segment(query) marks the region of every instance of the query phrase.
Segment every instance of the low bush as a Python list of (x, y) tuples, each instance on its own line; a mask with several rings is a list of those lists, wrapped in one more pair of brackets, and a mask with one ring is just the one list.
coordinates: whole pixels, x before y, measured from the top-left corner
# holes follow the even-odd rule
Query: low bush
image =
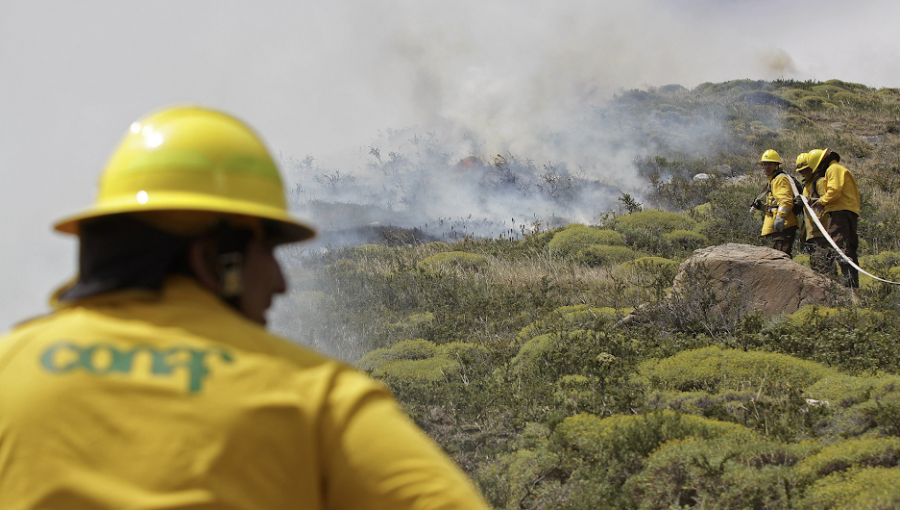
[(372, 376), (384, 380), (389, 383), (398, 384), (420, 385), (424, 383), (430, 383), (442, 381), (459, 373), (461, 367), (457, 361), (444, 357), (432, 357), (427, 359), (411, 360), (403, 359), (387, 362), (372, 371)]
[(634, 286), (651, 292), (656, 301), (660, 301), (671, 287), (679, 269), (679, 262), (660, 257), (641, 257), (632, 261), (624, 262), (617, 267), (619, 273), (627, 277)]
[(675, 213), (657, 210), (646, 210), (630, 214), (617, 217), (613, 223), (617, 229), (643, 229), (663, 233), (671, 232), (675, 230), (691, 230), (697, 223), (689, 217), (682, 214)]
[(806, 305), (785, 318), (785, 321), (795, 326), (814, 326), (822, 328), (834, 327), (844, 325), (847, 320), (853, 320), (856, 326), (867, 324), (883, 324), (885, 316), (880, 312), (863, 308), (851, 310), (850, 309), (834, 308), (815, 305)]
[(710, 243), (707, 237), (697, 232), (686, 230), (675, 230), (665, 234), (663, 236), (664, 241), (678, 248), (686, 250), (693, 250), (707, 246)]
[(593, 245), (624, 246), (625, 242), (624, 237), (619, 233), (612, 230), (603, 230), (591, 228), (580, 224), (572, 224), (554, 235), (552, 240), (548, 243), (547, 247), (551, 252), (558, 253), (564, 256), (574, 255), (578, 252)]
[(430, 358), (438, 354), (438, 346), (431, 342), (421, 339), (415, 339), (413, 340), (406, 340), (398, 342), (389, 348), (381, 348), (373, 350), (368, 353), (359, 360), (356, 365), (363, 371), (372, 372), (387, 363), (398, 360), (420, 360)]
[(900, 467), (900, 438), (858, 438), (843, 441), (823, 448), (818, 452), (808, 457), (797, 464), (794, 469), (794, 473), (800, 485), (805, 486), (835, 473), (858, 467)]
[(824, 377), (838, 373), (820, 364), (781, 354), (756, 351), (747, 352), (710, 346), (704, 348), (686, 351), (662, 360), (650, 360), (641, 364), (639, 370), (655, 388), (685, 391), (700, 390), (712, 393), (724, 390), (740, 390), (782, 388), (807, 388)]
[[(502, 462), (505, 469), (494, 475), (507, 482), (502, 492), (506, 497), (491, 500), (495, 506), (501, 508), (569, 508), (582, 510), (638, 508), (639, 501), (622, 489), (629, 478), (641, 472), (650, 454), (665, 443), (690, 437), (708, 438), (725, 437), (744, 443), (756, 437), (754, 433), (738, 425), (673, 413), (653, 413), (643, 416), (620, 415), (604, 419), (585, 413), (567, 418), (558, 425), (550, 438), (529, 449), (519, 450), (508, 455)], [(542, 463), (538, 459), (550, 460), (552, 454), (555, 462)]]
[(808, 444), (790, 445), (754, 438), (747, 440), (689, 438), (666, 442), (650, 455), (642, 472), (628, 480), (624, 488), (640, 505), (641, 509), (664, 510), (693, 507), (733, 509), (738, 508), (790, 508), (798, 495), (790, 467), (816, 446)]
[(800, 98), (797, 102), (805, 109), (820, 109), (826, 106), (826, 101), (823, 97), (817, 96), (809, 96)]
[(440, 252), (451, 251), (450, 245), (444, 242), (436, 241), (427, 243), (422, 247), (427, 251), (436, 252)]
[(809, 90), (792, 88), (780, 89), (779, 93), (783, 98), (792, 101), (796, 101), (802, 98), (812, 96), (818, 96), (815, 92)]
[(877, 98), (865, 98), (851, 92), (836, 92), (831, 98), (832, 101), (838, 102), (844, 105), (853, 106), (874, 105), (879, 102)]
[(876, 272), (876, 276), (880, 272), (884, 273), (891, 268), (900, 266), (900, 253), (889, 251), (883, 251), (875, 255), (871, 255), (860, 257), (860, 267), (867, 270)]
[(417, 265), (418, 270), (427, 273), (438, 273), (444, 271), (458, 270), (471, 271), (481, 270), (487, 266), (487, 259), (481, 255), (459, 251), (450, 251), (448, 252), (441, 252), (421, 260)]
[(824, 377), (805, 389), (805, 394), (810, 398), (824, 402), (828, 405), (842, 407), (850, 407), (868, 400), (874, 395), (882, 393), (886, 387), (900, 387), (900, 376), (892, 375), (862, 376), (856, 376), (838, 373)]
[(640, 257), (639, 255), (628, 247), (624, 246), (594, 245), (583, 249), (576, 254), (576, 260), (586, 265), (594, 267), (617, 264)]
[(821, 96), (828, 98), (832, 98), (835, 94), (840, 93), (844, 93), (848, 91), (841, 87), (831, 84), (825, 84), (812, 87), (813, 91)]
[(618, 266), (619, 270), (627, 273), (650, 274), (664, 273), (666, 276), (670, 275), (673, 280), (678, 269), (679, 263), (672, 260), (660, 257), (641, 257), (634, 260), (623, 263)]
[(584, 328), (590, 326), (595, 329), (601, 328), (605, 325), (616, 322), (628, 313), (628, 309), (621, 309), (617, 310), (609, 307), (593, 307), (588, 304), (560, 307), (520, 330), (516, 337), (518, 341), (523, 342), (542, 334), (566, 332)]
[(838, 473), (820, 480), (808, 489), (803, 499), (799, 501), (798, 508), (802, 510), (855, 510), (859, 509), (876, 510), (892, 510), (900, 507), (900, 468), (869, 467)]
[(785, 120), (787, 124), (796, 128), (805, 128), (813, 126), (814, 124), (810, 119), (802, 115), (794, 114), (789, 114), (785, 116)]
[(356, 260), (382, 259), (391, 257), (394, 252), (394, 249), (387, 246), (375, 244), (366, 244), (349, 249), (348, 258)]

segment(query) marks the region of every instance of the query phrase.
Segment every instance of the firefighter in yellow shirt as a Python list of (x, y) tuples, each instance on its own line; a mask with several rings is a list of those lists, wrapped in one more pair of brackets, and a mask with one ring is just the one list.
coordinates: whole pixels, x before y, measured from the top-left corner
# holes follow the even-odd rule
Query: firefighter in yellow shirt
[(166, 109), (132, 124), (104, 171), (94, 207), (58, 222), (56, 229), (80, 237), (79, 276), (55, 294), (53, 314), (24, 323), (0, 340), (0, 506), (3, 510), (222, 509), (475, 509), (488, 507), (460, 469), (404, 415), (386, 389), (350, 367), (267, 333), (265, 313), (274, 294), (285, 292), (285, 281), (272, 249), (314, 236), (311, 225), (288, 214), (280, 174), (262, 142), (245, 124), (226, 114), (197, 106)]
[(766, 201), (763, 205), (764, 219), (761, 235), (772, 241), (772, 248), (783, 252), (792, 258), (792, 251), (798, 224), (796, 215), (792, 212), (793, 204), (793, 192), (789, 181), (790, 177), (782, 171), (780, 155), (774, 150), (764, 151), (760, 163), (768, 179)]
[[(840, 164), (840, 155), (826, 148), (825, 150), (815, 149), (809, 152), (809, 166), (815, 172), (824, 172), (826, 187), (825, 193), (814, 204), (815, 211), (828, 214), (830, 223), (828, 233), (845, 254), (858, 266), (858, 248), (859, 240), (857, 230), (861, 202), (858, 188), (854, 178), (847, 168)], [(831, 249), (830, 254), (832, 261), (836, 260), (840, 267), (847, 286), (855, 293), (859, 286), (858, 271)]]
[[(829, 256), (830, 246), (823, 234), (807, 213), (804, 217), (804, 223), (802, 227), (803, 237), (806, 251), (810, 254), (810, 259), (813, 269), (823, 274), (835, 274), (834, 260)], [(802, 153), (796, 159), (796, 171), (801, 174), (803, 181), (803, 188), (802, 193), (811, 203), (825, 194), (826, 184), (823, 171), (813, 172), (808, 164), (808, 153)], [(823, 212), (817, 215), (821, 224), (827, 229), (829, 225), (829, 219), (827, 214)]]

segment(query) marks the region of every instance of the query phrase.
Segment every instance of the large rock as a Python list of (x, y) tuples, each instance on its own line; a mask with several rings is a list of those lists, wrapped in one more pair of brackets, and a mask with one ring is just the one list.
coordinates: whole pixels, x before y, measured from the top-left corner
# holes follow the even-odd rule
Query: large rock
[(734, 300), (739, 300), (743, 311), (761, 311), (766, 316), (789, 314), (806, 305), (820, 305), (831, 306), (849, 298), (848, 291), (831, 280), (795, 262), (782, 252), (766, 247), (730, 243), (694, 251), (693, 256), (682, 263), (673, 285), (672, 294), (681, 295), (699, 291), (710, 291), (723, 306), (727, 303), (734, 307)]

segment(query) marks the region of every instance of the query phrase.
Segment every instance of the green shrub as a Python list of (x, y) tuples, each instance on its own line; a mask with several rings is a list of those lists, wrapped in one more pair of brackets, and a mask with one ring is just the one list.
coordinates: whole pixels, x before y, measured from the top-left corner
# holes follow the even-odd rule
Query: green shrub
[(835, 94), (843, 92), (847, 92), (845, 89), (835, 85), (823, 84), (824, 85), (813, 86), (812, 90), (821, 96), (825, 97), (832, 98)]
[(652, 413), (647, 415), (618, 415), (606, 418), (583, 414), (567, 418), (558, 425), (548, 441), (541, 442), (533, 449), (520, 450), (501, 458), (495, 479), (504, 481), (503, 490), (493, 493), (507, 496), (490, 501), (498, 508), (567, 508), (579, 510), (637, 508), (639, 503), (622, 489), (628, 479), (641, 471), (649, 455), (661, 445), (669, 441), (693, 437), (709, 438), (726, 437), (745, 443), (757, 437), (754, 433), (738, 425), (673, 413)]
[(793, 126), (798, 128), (803, 127), (810, 127), (814, 125), (813, 121), (806, 117), (802, 115), (796, 114), (789, 114), (785, 116), (785, 120), (789, 126)]
[(900, 467), (900, 438), (871, 438), (849, 439), (824, 447), (817, 453), (808, 457), (797, 464), (793, 470), (801, 485), (808, 485), (831, 474), (857, 467)]
[(633, 260), (638, 256), (636, 252), (625, 246), (594, 245), (583, 249), (576, 254), (576, 260), (586, 265), (594, 267), (616, 264), (629, 260)]
[(833, 374), (821, 379), (806, 389), (805, 393), (808, 397), (825, 402), (832, 406), (849, 407), (868, 400), (874, 394), (883, 393), (886, 388), (895, 386), (900, 388), (900, 376), (893, 375), (863, 376), (855, 376), (844, 374)]
[(630, 273), (645, 273), (650, 274), (662, 272), (671, 275), (673, 279), (679, 267), (679, 262), (660, 257), (641, 257), (632, 261), (624, 262), (618, 266), (620, 271)]
[(447, 243), (438, 241), (426, 243), (423, 247), (425, 249), (432, 252), (440, 252), (451, 251), (450, 247)]
[(486, 267), (488, 263), (486, 257), (476, 254), (459, 251), (452, 251), (438, 253), (422, 260), (417, 264), (417, 268), (421, 271), (427, 273), (436, 273), (456, 269), (477, 271)]
[(806, 109), (818, 109), (822, 108), (826, 106), (826, 102), (824, 98), (816, 96), (807, 96), (809, 97), (804, 97), (798, 100), (799, 104)]
[(712, 204), (707, 202), (697, 206), (693, 208), (692, 213), (695, 219), (703, 220), (707, 220), (711, 218), (713, 213)]
[(818, 481), (808, 489), (804, 497), (799, 503), (798, 508), (802, 510), (892, 510), (900, 507), (900, 468), (868, 467), (835, 474)]
[(684, 351), (674, 356), (660, 360), (650, 360), (641, 364), (639, 370), (657, 388), (684, 391), (700, 390), (712, 393), (726, 389), (737, 390), (761, 389), (765, 387), (805, 388), (825, 377), (838, 373), (820, 364), (795, 358), (781, 354), (756, 351), (738, 351), (711, 346), (699, 349)]
[(860, 267), (873, 272), (878, 276), (881, 276), (876, 272), (886, 272), (889, 268), (900, 266), (900, 253), (889, 251), (883, 251), (875, 255), (869, 255), (860, 257)]
[(561, 231), (554, 235), (552, 240), (548, 243), (547, 247), (550, 251), (558, 253), (565, 256), (572, 255), (588, 247), (595, 245), (614, 245), (621, 246), (625, 244), (624, 237), (619, 233), (612, 230), (601, 230), (592, 228), (579, 224), (571, 224)]
[(425, 331), (435, 318), (433, 313), (429, 312), (414, 313), (400, 320), (384, 325), (384, 333), (393, 339), (411, 339)]
[(477, 475), (478, 480), (485, 496), (494, 508), (517, 508), (512, 505), (528, 497), (541, 498), (545, 492), (551, 492), (559, 486), (554, 484), (549, 491), (545, 484), (538, 490), (538, 494), (534, 493), (535, 482), (545, 478), (547, 473), (555, 471), (560, 462), (559, 456), (548, 448), (546, 439), (538, 442), (537, 447), (533, 449), (523, 448), (502, 456), (499, 460)]
[(785, 320), (796, 326), (808, 324), (822, 324), (822, 322), (839, 316), (847, 311), (836, 308), (832, 308), (815, 305), (806, 305), (786, 317)]
[(443, 381), (459, 372), (460, 366), (457, 361), (444, 357), (432, 357), (430, 358), (414, 360), (402, 359), (388, 362), (374, 369), (371, 376), (382, 379), (386, 379), (388, 383), (415, 384)]
[(554, 349), (557, 341), (552, 334), (541, 334), (531, 338), (522, 345), (519, 350), (517, 355), (511, 360), (510, 365), (515, 369), (520, 369), (532, 365), (548, 352)]
[(788, 89), (786, 88), (779, 91), (780, 96), (785, 99), (792, 101), (796, 101), (805, 97), (814, 96), (818, 95), (816, 93), (808, 90), (792, 88)]
[(389, 348), (382, 348), (376, 349), (368, 353), (357, 362), (357, 367), (364, 371), (371, 372), (386, 363), (397, 360), (418, 360), (430, 358), (438, 354), (438, 347), (433, 343), (423, 339), (415, 339), (401, 341)]
[(667, 294), (672, 285), (679, 268), (679, 263), (669, 259), (658, 257), (641, 257), (632, 261), (625, 262), (617, 266), (618, 273), (626, 278), (633, 286), (646, 292), (650, 292), (653, 299), (658, 302)]
[(487, 351), (483, 346), (476, 344), (464, 342), (450, 342), (452, 343), (443, 344), (438, 347), (440, 355), (456, 360), (471, 361), (475, 358), (483, 357)]
[(606, 418), (588, 414), (581, 414), (567, 418), (557, 427), (556, 431), (562, 444), (588, 456), (599, 456), (618, 443), (624, 442), (629, 435), (634, 440), (642, 438), (650, 441), (639, 440), (636, 444), (632, 444), (626, 449), (643, 456), (648, 455), (660, 445), (668, 441), (693, 437), (707, 438), (726, 437), (736, 441), (745, 441), (760, 437), (745, 427), (736, 424), (665, 411), (648, 415), (617, 415)]
[(829, 79), (824, 82), (825, 85), (830, 85), (841, 88), (846, 90), (859, 91), (863, 91), (870, 90), (868, 86), (861, 84), (850, 82), (845, 82), (841, 80), (837, 79)]
[(555, 310), (538, 320), (521, 329), (516, 337), (521, 342), (549, 332), (561, 332), (574, 330), (587, 325), (598, 326), (614, 322), (628, 314), (628, 309), (615, 309), (607, 307), (594, 307), (583, 304), (562, 307)]
[(854, 325), (858, 327), (868, 324), (877, 324), (885, 321), (882, 313), (864, 308), (845, 309), (825, 307), (817, 305), (806, 305), (786, 317), (784, 322), (797, 326), (812, 326), (820, 328), (843, 326), (845, 321), (853, 321)]
[(521, 242), (524, 247), (539, 250), (545, 249), (549, 243), (557, 233), (563, 231), (565, 227), (558, 227), (542, 232), (536, 232), (525, 236)]
[(703, 508), (737, 509), (790, 508), (797, 492), (789, 468), (811, 449), (809, 445), (787, 445), (755, 438), (742, 441), (718, 438), (710, 439), (689, 438), (666, 442), (649, 457), (642, 472), (630, 478), (624, 488), (640, 505), (641, 509), (665, 510), (692, 507), (700, 501)]
[(864, 105), (872, 105), (877, 102), (881, 102), (876, 99), (867, 99), (851, 92), (837, 92), (830, 98), (834, 101), (847, 105), (857, 106)]
[(663, 235), (663, 239), (667, 242), (682, 249), (693, 250), (707, 246), (710, 240), (703, 235), (693, 231), (678, 229)]
[(390, 258), (394, 253), (394, 249), (387, 246), (375, 244), (365, 244), (349, 249), (348, 257), (354, 260), (360, 260), (383, 259)]
[(597, 381), (595, 377), (577, 374), (571, 374), (560, 377), (556, 382), (556, 390), (553, 396), (557, 405), (571, 412), (577, 412), (595, 398), (595, 389), (597, 385)]
[(636, 229), (644, 229), (656, 232), (664, 233), (676, 230), (691, 230), (697, 223), (689, 217), (682, 214), (675, 213), (657, 210), (646, 210), (631, 214), (619, 216), (614, 221), (615, 228)]

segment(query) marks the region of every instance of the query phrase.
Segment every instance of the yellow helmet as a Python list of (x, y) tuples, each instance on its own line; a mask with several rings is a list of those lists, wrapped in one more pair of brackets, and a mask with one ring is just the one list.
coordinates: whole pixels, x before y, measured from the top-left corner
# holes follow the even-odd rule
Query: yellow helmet
[(830, 149), (827, 148), (823, 150), (819, 149), (815, 149), (811, 150), (808, 154), (808, 165), (812, 171), (816, 171), (821, 161), (831, 153)]
[(764, 152), (760, 160), (760, 163), (769, 162), (773, 162), (781, 164), (781, 159), (778, 153), (774, 149), (769, 149)]
[(795, 169), (798, 173), (809, 169), (808, 160), (808, 153), (802, 153), (797, 156), (796, 163), (796, 167)]
[[(167, 108), (134, 122), (112, 155), (100, 179), (100, 189), (94, 205), (88, 210), (61, 220), (54, 227), (59, 231), (77, 235), (79, 222), (87, 219), (122, 213), (152, 213), (158, 216), (155, 223), (178, 222), (197, 212), (213, 213), (270, 220), (278, 229), (278, 241), (293, 242), (312, 237), (315, 233), (310, 224), (294, 218), (288, 213), (281, 176), (267, 149), (257, 135), (244, 123), (228, 114), (196, 106)], [(211, 215), (195, 215), (202, 218)]]

